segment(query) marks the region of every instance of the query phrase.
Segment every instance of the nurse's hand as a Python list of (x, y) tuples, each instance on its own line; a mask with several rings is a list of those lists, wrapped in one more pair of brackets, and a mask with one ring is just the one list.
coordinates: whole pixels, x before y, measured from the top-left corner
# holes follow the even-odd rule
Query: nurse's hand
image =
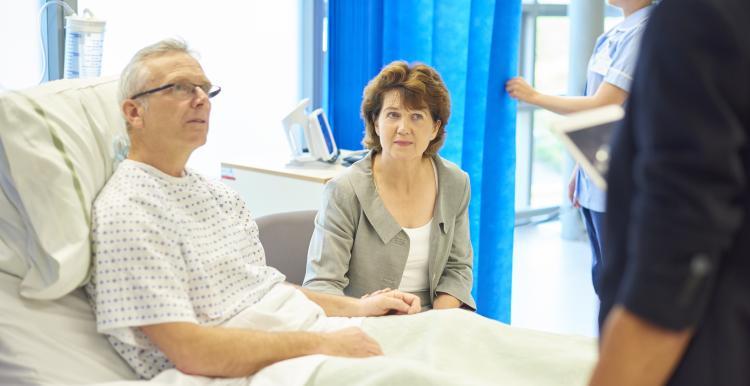
[(506, 90), (510, 96), (516, 99), (527, 103), (536, 104), (535, 101), (539, 94), (536, 90), (532, 87), (521, 77), (516, 77), (506, 82)]
[(568, 186), (568, 197), (571, 203), (574, 208), (580, 208), (580, 204), (576, 196), (576, 184), (577, 180), (578, 166), (576, 165), (571, 175), (570, 180)]

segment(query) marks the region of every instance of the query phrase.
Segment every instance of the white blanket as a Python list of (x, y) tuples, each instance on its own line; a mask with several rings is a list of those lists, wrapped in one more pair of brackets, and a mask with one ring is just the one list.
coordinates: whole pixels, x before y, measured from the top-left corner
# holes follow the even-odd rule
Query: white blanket
[(585, 385), (596, 360), (596, 344), (593, 338), (554, 334), (511, 327), (464, 310), (440, 310), (409, 316), (396, 316), (365, 319), (362, 328), (382, 345), (385, 355), (381, 357), (363, 359), (341, 358), (328, 358), (312, 378), (308, 385), (451, 385), (482, 385), (545, 386)]
[[(176, 370), (166, 371), (150, 381), (150, 385), (210, 386), (321, 385), (383, 385), (406, 384), (410, 386), (427, 385), (553, 385), (585, 385), (596, 358), (596, 344), (592, 338), (553, 334), (511, 327), (463, 310), (430, 311), (415, 315), (371, 318), (329, 318), (324, 316), (322, 309), (308, 300), (301, 292), (286, 285), (279, 285), (259, 303), (230, 321), (227, 326), (279, 331), (291, 330), (328, 331), (359, 325), (380, 343), (384, 350), (385, 356), (360, 359), (329, 357), (318, 355), (297, 358), (276, 363), (247, 378), (217, 379), (185, 375)], [(134, 382), (118, 382), (106, 386), (132, 386)]]

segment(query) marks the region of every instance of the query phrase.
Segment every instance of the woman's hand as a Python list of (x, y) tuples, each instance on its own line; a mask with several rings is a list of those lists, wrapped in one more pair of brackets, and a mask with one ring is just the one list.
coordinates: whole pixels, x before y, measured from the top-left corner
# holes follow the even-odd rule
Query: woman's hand
[(362, 295), (360, 299), (364, 299), (375, 295), (392, 291), (390, 288), (383, 288), (385, 289), (378, 290), (371, 293), (368, 293), (364, 295)]
[(378, 316), (390, 314), (402, 315), (419, 313), (421, 310), (421, 303), (418, 296), (396, 290), (385, 289), (363, 296), (359, 301), (361, 310), (359, 314), (363, 316)]
[(532, 87), (521, 77), (516, 77), (506, 82), (506, 90), (510, 96), (516, 99), (527, 103), (536, 104), (534, 100), (538, 97), (539, 93)]

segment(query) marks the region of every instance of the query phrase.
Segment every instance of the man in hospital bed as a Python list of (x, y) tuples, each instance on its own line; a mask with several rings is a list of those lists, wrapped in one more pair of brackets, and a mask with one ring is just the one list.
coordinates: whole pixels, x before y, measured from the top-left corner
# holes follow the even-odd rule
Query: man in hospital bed
[[(239, 196), (219, 182), (210, 181), (184, 167), (192, 151), (206, 142), (212, 98), (221, 90), (210, 83), (199, 64), (181, 41), (167, 40), (145, 48), (138, 52), (123, 72), (119, 95), (131, 142), (128, 158), (123, 161), (95, 201), (92, 214), (94, 266), (93, 275), (87, 290), (95, 306), (98, 330), (107, 335), (115, 348), (142, 378), (150, 378), (166, 369), (175, 367), (186, 373), (220, 377), (245, 376), (279, 360), (312, 354), (360, 357), (382, 354), (379, 344), (355, 326), (331, 333), (309, 332), (265, 332), (252, 329), (221, 328), (268, 295), (291, 297), (299, 296), (292, 288), (280, 289), (285, 277), (274, 268), (265, 266), (264, 253), (259, 241), (257, 227)], [(419, 298), (394, 290), (368, 299), (354, 299), (302, 291), (328, 315), (353, 317), (385, 314), (389, 312), (414, 313), (420, 309)], [(325, 316), (312, 312), (313, 320)], [(239, 323), (237, 327), (255, 327)], [(308, 327), (307, 321), (296, 327)]]
[[(115, 349), (142, 378), (175, 384), (174, 377), (246, 377), (255, 373), (285, 384), (333, 384), (409, 382), (419, 384), (485, 384), (506, 381), (510, 384), (583, 384), (593, 363), (593, 345), (533, 331), (508, 332), (509, 327), (463, 310), (435, 311), (416, 315), (365, 319), (355, 317), (417, 313), (421, 304), (416, 296), (392, 290), (362, 300), (308, 292), (285, 284), (283, 274), (266, 265), (257, 227), (240, 196), (219, 182), (212, 182), (184, 167), (191, 153), (206, 142), (212, 97), (219, 93), (183, 42), (168, 39), (140, 50), (122, 72), (119, 97), (131, 143), (127, 159), (123, 161), (97, 197), (92, 210), (93, 270), (87, 290), (95, 310), (98, 331), (106, 335)], [(342, 358), (374, 357), (367, 360)]]

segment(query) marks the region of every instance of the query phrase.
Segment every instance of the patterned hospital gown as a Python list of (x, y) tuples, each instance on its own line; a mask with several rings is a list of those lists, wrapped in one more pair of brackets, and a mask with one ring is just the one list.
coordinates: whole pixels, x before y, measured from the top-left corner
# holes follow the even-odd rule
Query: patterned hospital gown
[(166, 369), (175, 367), (137, 327), (166, 322), (188, 322), (211, 326), (219, 325), (260, 300), (274, 285), (284, 280), (284, 276), (273, 268), (266, 266), (264, 252), (259, 240), (257, 227), (240, 197), (221, 183), (207, 180), (198, 174), (187, 170), (182, 178), (170, 176), (148, 165), (130, 160), (124, 160), (94, 203), (92, 214), (92, 231), (94, 262), (92, 278), (86, 288), (95, 309), (98, 331), (107, 335), (116, 350), (142, 378), (149, 379)]

